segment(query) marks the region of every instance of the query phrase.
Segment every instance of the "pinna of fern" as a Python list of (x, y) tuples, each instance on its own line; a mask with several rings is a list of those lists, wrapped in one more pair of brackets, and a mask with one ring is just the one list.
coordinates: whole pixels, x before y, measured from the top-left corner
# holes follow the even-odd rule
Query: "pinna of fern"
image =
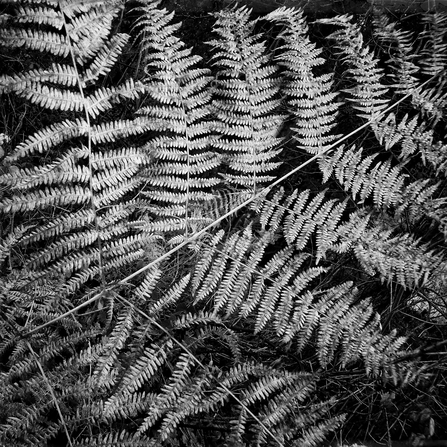
[(212, 57), (216, 71), (214, 83), (212, 108), (214, 119), (213, 147), (222, 157), (222, 162), (228, 169), (222, 173), (224, 181), (229, 185), (243, 188), (247, 193), (251, 193), (273, 178), (272, 171), (277, 167), (276, 156), (281, 152), (278, 134), (284, 119), (277, 111), (279, 107), (278, 86), (275, 77), (276, 70), (269, 62), (264, 43), (259, 34), (252, 34), (256, 21), (250, 20), (250, 10), (245, 7), (221, 10), (216, 14), (217, 20), (213, 28), (218, 37), (209, 42), (214, 52)]
[(286, 95), (286, 101), (294, 120), (294, 137), (302, 148), (308, 152), (314, 154), (324, 150), (326, 146), (339, 138), (333, 132), (336, 122), (336, 117), (339, 106), (335, 99), (337, 94), (331, 91), (332, 87), (332, 75), (328, 74), (317, 76), (313, 74), (313, 69), (323, 64), (324, 60), (321, 56), (322, 50), (317, 48), (308, 38), (308, 28), (301, 10), (289, 8), (278, 8), (265, 18), (283, 27), (277, 38), (282, 44), (278, 49), (278, 54), (275, 59), (279, 65), (284, 67), (285, 84), (282, 88), (282, 93)]
[(150, 137), (142, 149), (148, 154), (152, 161), (141, 175), (146, 187), (140, 192), (147, 200), (143, 208), (150, 213), (149, 220), (143, 227), (145, 231), (180, 232), (186, 235), (198, 226), (203, 219), (200, 215), (200, 204), (212, 199), (211, 189), (221, 182), (214, 175), (220, 159), (210, 149), (210, 126), (209, 122), (210, 104), (209, 83), (211, 79), (209, 70), (195, 67), (201, 58), (191, 54), (191, 49), (184, 48), (184, 43), (174, 35), (180, 24), (171, 24), (173, 14), (159, 8), (160, 1), (142, 1), (142, 6), (136, 9), (140, 15), (136, 25), (141, 43), (145, 76), (143, 81), (145, 85), (146, 99), (137, 113), (147, 124), (151, 130)]

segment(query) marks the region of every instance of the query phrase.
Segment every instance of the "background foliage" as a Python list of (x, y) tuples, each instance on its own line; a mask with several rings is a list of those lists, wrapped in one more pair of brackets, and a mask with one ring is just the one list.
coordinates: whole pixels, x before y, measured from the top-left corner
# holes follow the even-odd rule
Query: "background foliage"
[(361, 17), (324, 17), (310, 23), (300, 10), (282, 8), (257, 19), (245, 7), (218, 11), (203, 24), (212, 24), (208, 41), (199, 55), (181, 40), (190, 38), (158, 0), (133, 2), (60, 0), (1, 1), (0, 152), (1, 271), (0, 284), (0, 441), (1, 445), (139, 446), (277, 445), (316, 446), (332, 440), (373, 438), (383, 440), (445, 436), (446, 400), (445, 394), (446, 280), (445, 244), (446, 108), (447, 16), (434, 11), (397, 20), (376, 9)]

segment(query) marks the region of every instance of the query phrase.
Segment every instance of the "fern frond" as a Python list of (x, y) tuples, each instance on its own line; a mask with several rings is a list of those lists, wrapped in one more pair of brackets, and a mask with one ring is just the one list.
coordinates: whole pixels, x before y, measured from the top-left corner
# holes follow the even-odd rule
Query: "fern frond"
[(55, 161), (44, 166), (31, 169), (26, 168), (22, 169), (14, 168), (0, 178), (0, 183), (13, 190), (22, 191), (30, 190), (40, 186), (60, 185), (74, 183), (85, 183), (89, 177), (89, 173), (87, 168), (76, 165), (76, 160), (77, 150), (69, 151), (66, 154)]
[(25, 86), (15, 91), (18, 95), (35, 103), (42, 107), (52, 110), (71, 111), (77, 111), (75, 112), (83, 111), (86, 104), (82, 95), (76, 92), (72, 92), (67, 90), (61, 90), (38, 83), (35, 83), (31, 81)]
[(227, 171), (222, 174), (227, 184), (240, 186), (249, 191), (253, 191), (273, 178), (269, 173), (280, 164), (274, 161), (281, 150), (279, 146), (281, 140), (277, 137), (283, 122), (283, 117), (277, 113), (279, 105), (277, 84), (274, 78), (276, 69), (269, 64), (265, 45), (260, 39), (260, 35), (251, 35), (255, 22), (250, 20), (250, 11), (245, 7), (238, 9), (224, 10), (216, 14), (217, 20), (213, 30), (219, 37), (209, 42), (214, 51), (213, 59), (217, 70), (214, 88), (213, 114), (215, 118), (213, 131), (215, 135), (212, 145), (222, 156), (222, 163), (227, 166)]
[[(71, 19), (76, 16), (91, 12), (98, 9), (98, 13), (105, 12), (107, 13), (108, 11), (113, 10), (119, 6), (120, 2), (116, 0), (112, 0), (109, 2), (105, 2), (101, 0), (92, 0), (85, 2), (78, 0), (46, 0), (46, 3), (51, 4), (59, 4), (63, 7), (65, 15)], [(34, 2), (37, 0), (30, 0)]]
[(294, 257), (286, 264), (280, 255), (267, 264), (265, 270), (270, 274), (267, 276), (264, 272), (264, 278), (269, 277), (273, 280), (273, 284), (266, 287), (265, 283), (260, 289), (259, 285), (252, 290), (256, 292), (262, 291), (261, 295), (250, 293), (247, 299), (248, 307), (243, 306), (241, 311), (245, 312), (249, 309), (254, 309), (259, 306), (257, 313), (255, 328), (255, 332), (259, 332), (264, 329), (268, 321), (273, 318), (275, 327), (279, 336), (283, 335), (290, 320), (295, 303), (299, 300), (300, 295), (306, 288), (311, 281), (325, 270), (320, 268), (311, 269), (298, 274), (292, 283), (293, 277), (304, 262), (308, 256), (303, 255)]
[(160, 2), (143, 2), (141, 7), (137, 8), (141, 15), (136, 24), (141, 38), (144, 55), (143, 59), (148, 76), (145, 80), (147, 94), (152, 100), (148, 108), (144, 103), (138, 112), (141, 120), (153, 130), (154, 134), (144, 147), (150, 157), (152, 162), (142, 174), (146, 186), (142, 194), (152, 203), (147, 209), (148, 213), (167, 217), (155, 219), (154, 226), (147, 226), (146, 230), (169, 232), (180, 232), (188, 233), (191, 226), (199, 225), (199, 220), (193, 214), (201, 204), (212, 198), (211, 189), (221, 182), (212, 174), (220, 162), (215, 154), (209, 150), (209, 137), (211, 129), (208, 122), (210, 94), (207, 88), (211, 79), (209, 70), (195, 68), (201, 57), (191, 55), (191, 50), (184, 48), (184, 43), (173, 34), (179, 26), (170, 24), (173, 16), (164, 9), (158, 8)]
[(428, 144), (421, 145), (421, 156), (425, 164), (427, 162), (431, 164), (436, 170), (436, 173), (446, 175), (447, 171), (446, 145), (441, 142), (431, 144), (431, 139), (427, 141)]
[[(171, 45), (174, 43), (178, 43), (178, 39), (173, 35), (181, 27), (181, 23), (172, 23), (174, 12), (169, 13), (166, 9), (159, 8), (162, 0), (156, 0), (152, 1), (146, 0), (140, 1), (141, 6), (136, 10), (141, 11), (141, 15), (135, 24), (135, 29), (138, 30), (138, 37), (142, 38), (142, 47), (144, 58), (143, 63), (145, 64), (154, 57), (152, 50), (160, 51), (165, 44)], [(145, 36), (148, 30), (151, 31), (150, 36)], [(159, 59), (163, 62), (164, 58), (159, 55)], [(149, 51), (153, 54), (144, 54)]]
[(291, 112), (295, 121), (294, 136), (302, 147), (311, 154), (317, 153), (340, 136), (330, 133), (336, 124), (335, 120), (340, 105), (334, 100), (338, 95), (332, 92), (332, 75), (314, 75), (314, 68), (322, 65), (325, 61), (321, 56), (322, 50), (316, 48), (315, 44), (310, 42), (308, 35), (308, 28), (301, 10), (289, 8), (279, 8), (265, 18), (283, 26), (278, 39), (283, 43), (279, 49), (280, 53), (275, 58), (285, 69), (286, 85), (281, 89), (288, 97), (287, 101), (291, 108)]
[(399, 157), (405, 162), (409, 157), (418, 151), (419, 142), (424, 138), (426, 139), (429, 134), (428, 132), (424, 134), (424, 125), (417, 126), (418, 122), (418, 118), (416, 114), (410, 121), (408, 115), (405, 115), (397, 125), (396, 121), (396, 117), (393, 112), (387, 116), (375, 126), (374, 130), (376, 137), (381, 145), (383, 145), (386, 150), (392, 150), (400, 142), (402, 149)]
[(340, 341), (342, 346), (341, 353), (339, 360), (342, 368), (346, 368), (350, 364), (358, 360), (359, 353), (365, 353), (364, 345), (370, 334), (379, 329), (380, 325), (378, 314), (374, 314), (373, 306), (370, 299), (363, 299), (354, 309), (349, 309), (339, 322), (344, 327), (344, 331)]
[(423, 289), (419, 290), (415, 295), (410, 298), (409, 305), (418, 312), (423, 312), (427, 314), (431, 321), (442, 323), (447, 315), (447, 302), (445, 298), (445, 293), (447, 289), (447, 278), (445, 274), (445, 263), (439, 263), (438, 266), (434, 267)]
[[(317, 341), (319, 361), (323, 368), (327, 367), (333, 360), (336, 351), (341, 341), (342, 333), (341, 329), (346, 327), (343, 321), (350, 312), (349, 311), (354, 299), (356, 291), (351, 290), (352, 284), (349, 283), (332, 289), (325, 293), (318, 303), (320, 316), (318, 335), (318, 341)], [(353, 310), (351, 307), (351, 312), (356, 311), (355, 313), (358, 314), (358, 308)], [(351, 345), (345, 344), (349, 352)], [(351, 357), (350, 353), (344, 355)]]
[(298, 444), (306, 447), (315, 447), (321, 444), (325, 439), (328, 433), (332, 432), (341, 425), (345, 418), (346, 417), (341, 416), (337, 416), (339, 417), (334, 417), (310, 427), (303, 431), (303, 434)]
[(335, 200), (325, 200), (325, 191), (318, 194), (309, 202), (310, 191), (306, 190), (298, 193), (298, 189), (294, 191), (284, 200), (284, 190), (278, 190), (270, 201), (266, 200), (258, 210), (260, 217), (260, 222), (263, 228), (269, 227), (273, 232), (281, 228), (288, 245), (293, 245), (299, 250), (304, 250), (312, 235), (317, 231), (317, 242), (316, 253), (317, 261), (325, 256), (327, 249), (337, 238), (336, 229), (346, 207), (346, 202), (339, 202)]
[[(93, 5), (88, 10), (84, 10), (81, 14), (73, 14), (69, 22), (66, 23), (66, 27), (76, 54), (80, 63), (91, 58), (103, 45), (110, 32), (113, 19), (118, 11), (118, 2), (116, 0), (106, 3)], [(62, 10), (65, 14), (69, 14), (73, 12), (74, 3), (68, 2), (62, 6)], [(89, 47), (86, 46), (88, 41)]]
[(378, 9), (374, 9), (374, 32), (380, 41), (389, 45), (389, 49), (390, 59), (386, 62), (391, 65), (392, 73), (389, 75), (394, 82), (393, 86), (396, 92), (404, 95), (415, 91), (418, 84), (418, 80), (415, 75), (419, 72), (419, 68), (415, 63), (415, 52), (413, 46), (413, 32), (401, 30), (397, 28), (396, 23), (390, 22), (386, 15)]
[[(187, 390), (193, 388), (190, 380), (191, 371), (194, 361), (188, 353), (182, 353), (179, 357), (177, 362), (173, 369), (173, 373), (170, 380), (166, 385), (162, 387), (162, 391), (152, 403), (151, 407), (148, 410), (148, 415), (140, 425), (136, 433), (144, 433), (149, 427), (153, 426), (158, 419), (166, 413), (169, 419), (169, 411), (173, 403), (178, 405), (180, 398), (182, 392), (188, 394)], [(180, 411), (178, 417), (182, 418)], [(162, 432), (162, 438), (164, 437)]]
[(172, 437), (176, 434), (177, 427), (190, 416), (196, 414), (201, 410), (202, 390), (203, 385), (206, 385), (206, 380), (195, 379), (190, 385), (182, 396), (178, 400), (176, 407), (168, 412), (164, 418), (160, 428), (160, 438), (163, 442)]
[(77, 185), (73, 187), (71, 186), (63, 187), (44, 188), (37, 192), (31, 192), (27, 194), (16, 194), (13, 199), (3, 199), (0, 205), (0, 210), (5, 213), (22, 212), (43, 209), (53, 206), (64, 206), (72, 204), (82, 204), (88, 202), (91, 197), (90, 191)]
[(370, 375), (377, 376), (385, 371), (387, 377), (393, 376), (386, 371), (393, 367), (393, 360), (397, 358), (400, 350), (406, 341), (406, 338), (396, 336), (396, 330), (387, 335), (377, 336), (373, 336), (365, 340), (366, 341), (363, 347), (364, 352), (366, 353), (365, 358), (365, 366), (367, 374)]
[(447, 45), (445, 42), (445, 36), (447, 32), (447, 16), (445, 13), (437, 12), (434, 13), (428, 12), (422, 16), (422, 21), (425, 26), (424, 30), (420, 35), (421, 43), (423, 46), (419, 52), (421, 69), (422, 73), (431, 76), (442, 72), (446, 68), (447, 60)]
[(310, 191), (305, 191), (297, 196), (296, 192), (289, 196), (285, 202), (285, 206), (288, 212), (285, 221), (285, 225), (284, 232), (286, 240), (289, 245), (294, 245), (299, 251), (304, 248), (317, 227), (324, 228), (327, 232), (329, 228), (325, 225), (328, 221), (335, 225), (339, 220), (344, 210), (344, 206), (339, 204), (337, 207), (337, 200), (330, 200), (323, 203), (325, 194), (323, 191), (314, 197), (310, 203), (306, 205)]
[(342, 56), (342, 60), (349, 66), (348, 71), (355, 83), (353, 87), (343, 90), (350, 95), (347, 99), (353, 104), (352, 107), (360, 112), (358, 115), (366, 120), (370, 120), (388, 106), (388, 100), (384, 97), (388, 89), (384, 87), (382, 80), (382, 74), (383, 70), (378, 67), (379, 62), (370, 51), (363, 43), (363, 36), (359, 27), (355, 24), (351, 23), (351, 16), (345, 15), (343, 16), (338, 16), (332, 19), (322, 19), (318, 21), (321, 23), (342, 27), (327, 37), (335, 41), (335, 46), (339, 49)]
[(238, 405), (236, 408), (238, 418), (233, 418), (230, 422), (231, 426), (231, 430), (229, 436), (229, 442), (234, 445), (241, 446), (245, 444), (244, 440), (243, 435), (246, 429), (247, 421), (247, 411), (244, 406)]
[(34, 269), (40, 269), (51, 262), (57, 259), (63, 258), (71, 252), (80, 250), (86, 247), (94, 244), (98, 237), (98, 235), (95, 231), (89, 230), (91, 231), (77, 232), (75, 235), (62, 237), (56, 242), (48, 246), (43, 250), (30, 257), (27, 263), (28, 267)]
[(402, 200), (400, 205), (396, 210), (396, 217), (402, 217), (404, 216), (408, 223), (413, 224), (425, 216), (432, 216), (438, 220), (435, 216), (439, 214), (440, 209), (443, 205), (443, 198), (434, 199), (435, 194), (439, 187), (439, 183), (432, 185), (430, 179), (425, 180), (416, 180), (405, 187), (402, 194)]
[[(131, 120), (117, 120), (98, 124), (91, 127), (91, 139), (94, 144), (109, 143), (131, 136), (141, 134), (149, 130), (149, 129), (146, 123), (138, 118)], [(138, 158), (142, 156), (142, 151), (133, 150), (133, 157)], [(121, 153), (126, 153), (130, 156), (132, 155), (130, 147), (126, 149), (122, 148)]]
[(30, 229), (25, 226), (18, 226), (6, 236), (6, 238), (0, 240), (0, 267), (9, 255), (12, 248), (19, 240), (22, 241), (24, 234)]
[(65, 87), (71, 87), (76, 86), (78, 81), (77, 76), (77, 71), (72, 67), (68, 65), (56, 64), (53, 63), (49, 68), (41, 69), (36, 69), (16, 74), (12, 76), (6, 75), (2, 75), (0, 78), (0, 93), (18, 92), (22, 94), (28, 89), (31, 89), (36, 86), (40, 87), (44, 82), (56, 84), (60, 84)]
[[(101, 433), (96, 436), (90, 436), (87, 438), (74, 440), (73, 447), (105, 447), (103, 446), (112, 447), (157, 447), (152, 438), (140, 435), (137, 439), (134, 434), (125, 430), (115, 431), (111, 429), (111, 433)], [(130, 406), (131, 402), (123, 401), (123, 407)], [(131, 412), (124, 411), (123, 412), (123, 417), (128, 414), (134, 414)]]
[[(268, 403), (264, 408), (262, 422), (268, 427), (287, 425), (288, 415), (294, 412), (296, 406), (303, 402), (315, 389), (315, 384), (314, 379), (311, 375), (301, 372), (295, 375), (294, 380), (283, 390), (270, 399)], [(307, 421), (313, 416), (310, 414), (303, 414), (293, 422), (294, 428), (301, 429), (305, 427)], [(267, 439), (263, 431), (261, 431), (258, 438), (266, 443)], [(287, 434), (287, 429), (282, 431)]]
[[(212, 263), (210, 257), (208, 260), (200, 265), (199, 275), (194, 275), (194, 282), (196, 283), (200, 281), (200, 286), (195, 291), (195, 303), (205, 300), (216, 290), (217, 286), (223, 279), (226, 270), (229, 254), (238, 253), (239, 257), (243, 257), (250, 244), (250, 235), (247, 231), (242, 237), (235, 235), (225, 242), (224, 249)], [(225, 289), (221, 295), (219, 308), (225, 304), (224, 298), (228, 296)], [(205, 272), (205, 267), (208, 271), (206, 277), (200, 278)], [(235, 267), (239, 266), (239, 264), (236, 260)], [(238, 247), (236, 252), (236, 246)]]
[(87, 103), (84, 107), (86, 107), (89, 113), (92, 118), (97, 117), (99, 114), (112, 108), (114, 104), (118, 103), (124, 99), (128, 100), (138, 98), (144, 91), (143, 85), (140, 83), (135, 83), (131, 78), (119, 86), (118, 87), (104, 88), (100, 88), (96, 89), (94, 94), (89, 96), (85, 99)]
[[(72, 111), (79, 112), (87, 109), (90, 115), (94, 117), (111, 108), (116, 101), (121, 97), (128, 99), (136, 99), (142, 91), (140, 87), (129, 80), (123, 85), (117, 88), (101, 88), (96, 90), (94, 94), (84, 98), (83, 94), (67, 90), (63, 90), (34, 81), (32, 77), (24, 82), (13, 80), (3, 80), (2, 82), (5, 86), (3, 90), (13, 89), (16, 94), (30, 101), (50, 110)], [(57, 74), (55, 81), (64, 82), (76, 82), (73, 78), (68, 79), (68, 73), (61, 74)], [(39, 77), (44, 76), (40, 73)]]
[(221, 243), (223, 238), (225, 234), (223, 230), (219, 230), (213, 237), (210, 241), (206, 243), (204, 247), (201, 249), (202, 255), (199, 259), (194, 270), (194, 274), (191, 281), (192, 289), (193, 293), (196, 294), (203, 280), (205, 275), (208, 271), (214, 258), (215, 251), (218, 244)]
[[(165, 293), (159, 300), (151, 302), (148, 309), (148, 314), (155, 317), (165, 310), (171, 306), (175, 306), (179, 302), (181, 297), (184, 292), (190, 281), (190, 276), (189, 274), (185, 276)], [(177, 324), (181, 326), (184, 323), (177, 322), (173, 325)], [(185, 314), (185, 318), (187, 317)]]

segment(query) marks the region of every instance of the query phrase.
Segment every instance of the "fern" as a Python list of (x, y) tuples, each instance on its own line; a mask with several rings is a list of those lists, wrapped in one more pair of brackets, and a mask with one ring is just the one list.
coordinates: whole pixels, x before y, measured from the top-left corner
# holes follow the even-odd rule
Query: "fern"
[[(378, 328), (375, 322), (375, 331), (370, 324), (366, 325), (363, 316), (365, 312), (364, 306), (351, 307), (354, 301), (355, 293), (350, 292), (351, 285), (346, 284), (327, 290), (322, 290), (317, 293), (308, 289), (316, 277), (323, 276), (327, 269), (320, 267), (301, 268), (308, 256), (294, 256), (291, 248), (278, 251), (270, 261), (262, 265), (263, 256), (271, 240), (263, 238), (253, 245), (253, 236), (249, 228), (240, 236), (231, 236), (214, 258), (210, 255), (216, 250), (209, 248), (204, 254), (205, 262), (198, 264), (196, 272), (192, 280), (196, 303), (211, 297), (213, 312), (221, 312), (225, 307), (227, 316), (235, 314), (244, 319), (254, 315), (254, 333), (260, 333), (272, 325), (277, 336), (287, 343), (295, 339), (299, 350), (303, 350), (310, 341), (313, 333), (319, 327), (324, 338), (320, 338), (317, 352), (322, 365), (326, 366), (333, 360), (335, 351), (341, 343), (348, 351), (343, 354), (346, 358), (357, 358), (363, 355), (362, 350), (354, 354), (349, 352), (351, 344), (343, 344), (343, 328), (347, 326), (337, 318), (349, 318), (354, 328), (358, 318), (362, 329), (361, 340), (367, 333), (373, 333), (375, 338)], [(277, 224), (283, 219), (282, 215), (274, 221), (269, 221), (264, 224), (268, 230), (270, 226), (284, 228), (284, 237), (289, 246), (294, 247), (295, 240), (289, 237), (290, 229)], [(340, 223), (338, 231), (334, 229), (336, 239), (343, 239), (344, 224)], [(290, 214), (306, 216), (307, 210), (289, 210)], [(218, 247), (222, 234), (214, 238), (211, 246)], [(235, 246), (239, 247), (237, 256), (233, 255)], [(276, 203), (269, 206), (283, 208)], [(379, 372), (379, 365), (376, 365), (375, 373)], [(311, 220), (312, 211), (309, 211), (309, 219)], [(362, 239), (359, 234), (359, 248)], [(261, 216), (269, 213), (263, 212)]]
[(194, 68), (202, 58), (191, 55), (191, 49), (184, 49), (184, 43), (173, 35), (179, 26), (170, 24), (173, 15), (158, 7), (160, 2), (147, 1), (138, 11), (142, 13), (137, 25), (144, 54), (145, 87), (148, 97), (147, 105), (143, 105), (138, 112), (152, 131), (152, 136), (142, 149), (151, 157), (151, 163), (141, 176), (146, 186), (143, 195), (148, 200), (147, 211), (158, 217), (144, 226), (145, 231), (182, 232), (186, 235), (200, 224), (201, 219), (195, 211), (203, 203), (212, 198), (211, 189), (220, 182), (213, 174), (220, 161), (210, 149), (210, 126), (208, 121), (210, 110), (210, 97), (208, 88), (211, 78), (207, 69)]
[(105, 386), (109, 388), (114, 385), (118, 372), (113, 372), (112, 368), (115, 366), (119, 353), (123, 348), (127, 339), (131, 332), (134, 322), (134, 313), (132, 308), (131, 308), (121, 313), (117, 318), (117, 322), (114, 327), (112, 332), (109, 336), (103, 348), (104, 354), (98, 359), (94, 373), (96, 386), (101, 387)]
[(425, 30), (421, 34), (421, 42), (423, 46), (419, 51), (421, 70), (423, 74), (431, 75), (438, 74), (445, 70), (446, 62), (447, 62), (445, 54), (447, 47), (444, 42), (444, 38), (447, 31), (446, 25), (447, 17), (445, 14), (436, 12), (437, 13), (428, 13), (424, 15), (422, 21), (425, 26)]
[(320, 19), (320, 23), (335, 25), (341, 28), (328, 36), (335, 41), (336, 48), (340, 50), (342, 61), (349, 65), (348, 72), (354, 82), (354, 86), (344, 90), (348, 95), (347, 99), (352, 103), (352, 107), (360, 112), (359, 116), (368, 120), (372, 119), (382, 110), (386, 108), (388, 101), (384, 96), (388, 90), (381, 82), (382, 75), (382, 71), (378, 66), (378, 61), (365, 45), (363, 45), (363, 37), (357, 25), (351, 23), (351, 16), (339, 16), (333, 19)]
[(419, 68), (414, 62), (415, 57), (413, 45), (413, 33), (406, 31), (397, 28), (396, 23), (390, 22), (388, 17), (380, 10), (374, 9), (374, 32), (380, 43), (387, 45), (389, 49), (390, 59), (386, 62), (391, 65), (392, 72), (389, 76), (393, 82), (394, 91), (399, 94), (407, 94), (415, 90), (418, 85), (418, 80), (415, 75), (419, 72)]
[[(1, 412), (0, 440), (19, 446), (29, 441), (36, 445), (44, 445), (57, 436), (64, 422), (70, 433), (79, 429), (80, 421), (92, 408), (83, 408), (88, 396), (97, 402), (99, 389), (111, 387), (108, 372), (115, 370), (116, 353), (111, 352), (99, 373), (101, 387), (95, 390), (85, 379), (80, 345), (90, 343), (99, 335), (100, 320), (89, 317), (91, 329), (83, 328), (86, 319), (69, 316), (77, 299), (86, 300), (79, 290), (100, 285), (98, 290), (104, 290), (118, 268), (126, 267), (140, 257), (148, 238), (132, 231), (128, 222), (134, 208), (130, 196), (140, 182), (135, 180), (136, 174), (146, 162), (145, 155), (136, 149), (116, 147), (118, 138), (143, 133), (148, 127), (138, 119), (109, 121), (104, 112), (110, 112), (117, 104), (137, 98), (143, 92), (140, 85), (128, 80), (119, 86), (101, 87), (97, 82), (108, 75), (128, 39), (128, 35), (118, 34), (107, 43), (114, 19), (120, 11), (117, 3), (78, 5), (74, 1), (17, 7), (17, 14), (11, 15), (2, 30), (1, 46), (7, 50), (22, 47), (24, 53), (37, 50), (43, 53), (40, 66), (15, 75), (3, 74), (0, 78), (0, 94), (21, 98), (54, 120), (57, 111), (61, 119), (16, 142), (7, 154), (0, 178), (4, 192), (0, 205), (6, 228), (15, 229), (14, 217), (30, 222), (10, 248), (13, 273), (6, 275), (10, 297), (2, 296), (2, 311), (15, 329), (6, 335), (2, 349), (2, 363), (8, 366), (8, 372), (2, 375), (2, 399), (7, 407)], [(50, 383), (59, 406), (68, 409), (76, 402), (80, 403), (78, 417), (70, 416), (67, 421), (49, 421), (47, 415), (56, 409), (54, 400), (49, 394), (46, 380)], [(106, 302), (105, 319), (112, 320), (115, 294), (104, 292), (104, 300), (97, 312)], [(23, 335), (55, 320), (43, 334), (26, 340)], [(45, 381), (36, 365), (33, 352), (39, 352), (41, 366), (45, 369)], [(17, 402), (17, 392), (20, 388), (28, 390), (21, 403)], [(60, 62), (47, 64), (50, 55), (58, 56)], [(64, 386), (54, 385), (60, 381)]]
[[(444, 85), (443, 72), (445, 65), (443, 37), (445, 33), (445, 15), (438, 13), (428, 13), (424, 15), (423, 22), (425, 29), (420, 36), (420, 44), (418, 49), (414, 50), (411, 41), (412, 34), (407, 31), (398, 30), (394, 24), (390, 23), (383, 14), (376, 13), (376, 33), (380, 40), (394, 46), (395, 48), (390, 60), (395, 72), (392, 76), (397, 83), (393, 85), (398, 93), (411, 94), (413, 106), (420, 110), (422, 115), (432, 121), (434, 125), (444, 117), (445, 102), (442, 93)], [(437, 82), (437, 86), (430, 89), (416, 89), (418, 79), (414, 76), (420, 72), (423, 75), (441, 75), (441, 82)]]
[(244, 188), (249, 194), (273, 178), (270, 173), (280, 164), (274, 160), (280, 152), (278, 135), (284, 118), (276, 112), (279, 106), (278, 87), (274, 79), (275, 68), (269, 64), (264, 43), (260, 41), (260, 36), (252, 33), (256, 22), (249, 20), (250, 10), (244, 7), (238, 9), (224, 10), (218, 13), (214, 31), (219, 37), (209, 42), (213, 49), (213, 59), (216, 70), (213, 92), (215, 98), (212, 105), (214, 117), (214, 134), (213, 147), (222, 157), (222, 162), (228, 169), (222, 173), (225, 183)]
[[(58, 9), (53, 5), (38, 6), (39, 13), (25, 24), (30, 28), (16, 28), (12, 19), (6, 31), (10, 39), (3, 42), (10, 47), (22, 45), (31, 50), (36, 48), (26, 40), (14, 40), (15, 33), (37, 34), (40, 43), (39, 50), (52, 53), (51, 46), (56, 38), (66, 43), (65, 51), (55, 53), (67, 59), (67, 63), (53, 64), (48, 68), (38, 68), (13, 76), (3, 75), (0, 80), (2, 92), (22, 96), (35, 105), (45, 109), (74, 112), (72, 117), (39, 130), (17, 145), (7, 158), (9, 169), (0, 177), (0, 182), (7, 191), (0, 204), (3, 213), (35, 213), (32, 231), (20, 241), (21, 247), (29, 252), (26, 267), (40, 272), (46, 271), (74, 278), (68, 288), (72, 291), (77, 289), (89, 278), (100, 275), (126, 262), (122, 256), (123, 251), (138, 253), (145, 239), (129, 235), (127, 220), (132, 210), (122, 199), (140, 184), (133, 178), (146, 162), (144, 155), (132, 148), (104, 150), (99, 144), (105, 141), (111, 143), (121, 137), (144, 132), (148, 127), (138, 121), (127, 120), (94, 124), (90, 122), (119, 101), (135, 99), (142, 90), (130, 80), (120, 86), (111, 88), (89, 86), (82, 76), (89, 76), (89, 84), (101, 75), (108, 75), (113, 64), (103, 59), (116, 60), (129, 36), (118, 34), (111, 45), (104, 42), (111, 30), (112, 20), (119, 11), (115, 2), (104, 5), (90, 5), (77, 11), (78, 6), (67, 4)], [(47, 245), (44, 250), (32, 255), (32, 245), (37, 241), (46, 241)], [(117, 241), (109, 241), (112, 234), (122, 234), (121, 253), (116, 252)], [(46, 25), (56, 30), (47, 32), (31, 26), (42, 23), (43, 16), (47, 17)], [(36, 155), (44, 152), (49, 154), (46, 159), (37, 160)], [(26, 13), (26, 9), (19, 11), (16, 23), (22, 23), (21, 14)], [(87, 61), (91, 63), (89, 73), (82, 67)], [(24, 167), (31, 159), (35, 167)], [(109, 220), (114, 215), (121, 215), (120, 219)], [(51, 215), (58, 207), (62, 211)], [(50, 224), (45, 219), (52, 215)], [(72, 57), (75, 64), (68, 64)], [(121, 199), (121, 205), (114, 204)]]
[[(319, 446), (347, 420), (346, 431), (353, 423), (345, 408), (367, 409), (371, 419), (384, 420), (377, 389), (412, 383), (414, 393), (424, 376), (416, 362), (406, 362), (407, 341), (392, 328), (411, 324), (410, 320), (396, 322), (395, 316), (421, 312), (441, 324), (445, 315), (445, 263), (442, 245), (447, 220), (440, 176), (445, 175), (444, 143), (439, 128), (444, 112), (444, 84), (427, 83), (400, 100), (406, 109), (382, 114), (392, 94), (407, 95), (416, 85), (418, 64), (428, 76), (428, 61), (435, 60), (437, 73), (442, 82), (443, 16), (430, 17), (421, 58), (412, 57), (412, 36), (376, 15), (376, 38), (390, 46), (392, 85), (385, 85), (385, 76), (358, 27), (346, 16), (321, 21), (340, 28), (330, 38), (341, 53), (349, 85), (341, 85), (325, 72), (324, 50), (311, 43), (302, 11), (282, 8), (266, 16), (267, 22), (253, 21), (247, 8), (218, 11), (212, 43), (215, 77), (175, 34), (180, 30), (158, 0), (143, 0), (126, 20), (135, 20), (136, 46), (141, 55), (136, 71), (139, 82), (126, 77), (116, 84), (115, 70), (130, 37), (117, 31), (121, 6), (118, 2), (26, 1), (19, 5), (5, 2), (0, 42), (7, 57), (20, 48), (20, 64), (4, 65), (0, 80), (3, 110), (25, 107), (30, 121), (20, 126), (21, 115), (5, 121), (5, 134), (0, 134), (1, 183), (0, 286), (0, 444), (20, 446), (56, 444), (109, 446), (246, 445)], [(341, 92), (365, 120), (362, 147), (347, 134), (347, 145), (330, 152), (344, 128), (337, 115)], [(284, 143), (279, 136), (284, 122), (280, 107), (287, 108), (295, 135), (288, 153), (302, 149), (314, 156), (298, 167), (293, 157), (281, 168), (291, 170), (272, 184)], [(317, 159), (327, 190), (314, 187), (318, 180), (301, 169)], [(274, 24), (271, 49), (271, 55), (260, 31), (262, 23)], [(181, 243), (167, 253), (166, 246)]]
[(332, 78), (329, 74), (315, 76), (313, 70), (323, 64), (324, 60), (321, 56), (322, 50), (317, 48), (307, 37), (308, 29), (301, 11), (289, 8), (279, 8), (268, 15), (267, 19), (284, 27), (277, 38), (284, 44), (278, 49), (279, 53), (276, 59), (285, 69), (286, 86), (282, 87), (282, 92), (288, 96), (287, 102), (295, 121), (294, 136), (302, 147), (312, 154), (320, 152), (330, 143), (337, 139), (337, 135), (330, 132), (336, 125), (335, 121), (339, 105), (335, 100), (337, 94), (332, 92)]

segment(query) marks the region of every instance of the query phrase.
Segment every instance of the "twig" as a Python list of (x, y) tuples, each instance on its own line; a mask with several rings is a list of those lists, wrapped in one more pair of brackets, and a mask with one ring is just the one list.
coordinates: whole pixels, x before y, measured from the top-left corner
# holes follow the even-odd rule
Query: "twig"
[(67, 438), (68, 443), (70, 447), (73, 447), (73, 445), (63, 416), (55, 394), (53, 389), (44, 371), (39, 359), (37, 355), (28, 341), (26, 341), (26, 345), (32, 354), (37, 364), (37, 365), (50, 393), (53, 401), (55, 405), (57, 411), (62, 425), (63, 425)]

